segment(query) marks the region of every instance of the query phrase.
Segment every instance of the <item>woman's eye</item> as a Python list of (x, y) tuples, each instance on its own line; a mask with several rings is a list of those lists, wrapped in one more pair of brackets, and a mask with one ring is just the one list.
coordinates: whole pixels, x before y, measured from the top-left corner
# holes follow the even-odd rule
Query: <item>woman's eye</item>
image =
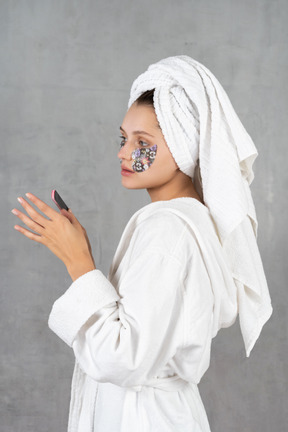
[(139, 142), (142, 147), (146, 147), (150, 145), (149, 144), (141, 140), (139, 140)]
[[(121, 138), (120, 145), (121, 149), (124, 146), (127, 139), (123, 136), (118, 136)], [(150, 145), (144, 141), (140, 140), (138, 141), (141, 147), (147, 147)]]
[(124, 136), (120, 136), (120, 137), (122, 140), (120, 142), (120, 147), (122, 148), (125, 144), (125, 137)]

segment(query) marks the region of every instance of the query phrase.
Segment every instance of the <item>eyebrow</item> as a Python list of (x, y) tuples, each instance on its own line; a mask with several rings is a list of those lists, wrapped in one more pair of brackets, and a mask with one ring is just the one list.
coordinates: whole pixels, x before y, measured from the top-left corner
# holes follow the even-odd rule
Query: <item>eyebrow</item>
[[(154, 136), (144, 131), (138, 130), (134, 131), (131, 133), (134, 135), (140, 134), (145, 135), (147, 135), (154, 138)], [(124, 132), (125, 133), (126, 133), (122, 127), (120, 125), (120, 130)]]

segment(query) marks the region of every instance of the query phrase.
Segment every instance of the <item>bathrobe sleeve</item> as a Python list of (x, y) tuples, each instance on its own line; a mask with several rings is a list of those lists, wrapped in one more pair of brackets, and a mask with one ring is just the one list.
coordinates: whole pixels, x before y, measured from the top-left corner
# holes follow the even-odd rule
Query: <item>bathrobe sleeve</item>
[[(183, 308), (183, 288), (186, 271), (185, 265), (177, 259), (177, 255), (148, 241), (136, 256), (129, 264), (119, 283), (119, 295), (111, 283), (100, 270), (93, 270), (79, 277), (54, 304), (49, 319), (49, 327), (73, 349), (77, 361), (84, 372), (98, 382), (109, 382), (121, 386), (142, 385), (158, 373), (184, 344), (185, 337)], [(182, 233), (177, 239), (175, 250), (180, 247), (186, 228), (182, 224)]]

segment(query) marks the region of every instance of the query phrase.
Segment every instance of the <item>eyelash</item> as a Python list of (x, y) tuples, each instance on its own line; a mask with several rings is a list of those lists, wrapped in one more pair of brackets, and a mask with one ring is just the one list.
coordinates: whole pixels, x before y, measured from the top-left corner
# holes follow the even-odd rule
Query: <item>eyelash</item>
[[(121, 136), (118, 137), (123, 139), (122, 140), (120, 143), (120, 145), (121, 149), (124, 145), (123, 141), (126, 139), (125, 137), (121, 135)], [(141, 147), (145, 147), (149, 146), (149, 144), (142, 140), (139, 140), (139, 143), (143, 143), (147, 144), (144, 146)]]

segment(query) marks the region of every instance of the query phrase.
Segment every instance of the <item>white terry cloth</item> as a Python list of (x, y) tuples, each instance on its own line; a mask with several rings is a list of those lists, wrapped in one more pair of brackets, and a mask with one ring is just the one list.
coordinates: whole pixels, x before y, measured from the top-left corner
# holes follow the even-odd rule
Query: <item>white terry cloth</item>
[(221, 320), (221, 326), (226, 327), (233, 324), (237, 316), (237, 301), (234, 281), (227, 265), (209, 209), (197, 200), (190, 197), (153, 202), (143, 207), (132, 216), (126, 226), (116, 251), (107, 278), (98, 268), (86, 273), (74, 281), (64, 294), (55, 301), (49, 317), (49, 327), (74, 350), (76, 361), (72, 384), (68, 432), (210, 432), (207, 416), (197, 386), (210, 363), (211, 343)]
[(132, 85), (128, 107), (145, 91), (155, 89), (154, 98), (154, 108), (166, 142), (179, 168), (194, 181), (195, 187), (209, 209), (215, 223), (218, 235), (234, 279), (237, 291), (240, 325), (248, 358), (263, 326), (272, 314), (271, 301), (261, 258), (257, 244), (257, 234), (258, 222), (250, 189), (250, 185), (254, 177), (252, 166), (258, 154), (255, 145), (236, 114), (225, 91), (213, 74), (199, 62), (185, 55), (180, 55), (166, 58), (148, 67), (147, 71), (138, 76)]

